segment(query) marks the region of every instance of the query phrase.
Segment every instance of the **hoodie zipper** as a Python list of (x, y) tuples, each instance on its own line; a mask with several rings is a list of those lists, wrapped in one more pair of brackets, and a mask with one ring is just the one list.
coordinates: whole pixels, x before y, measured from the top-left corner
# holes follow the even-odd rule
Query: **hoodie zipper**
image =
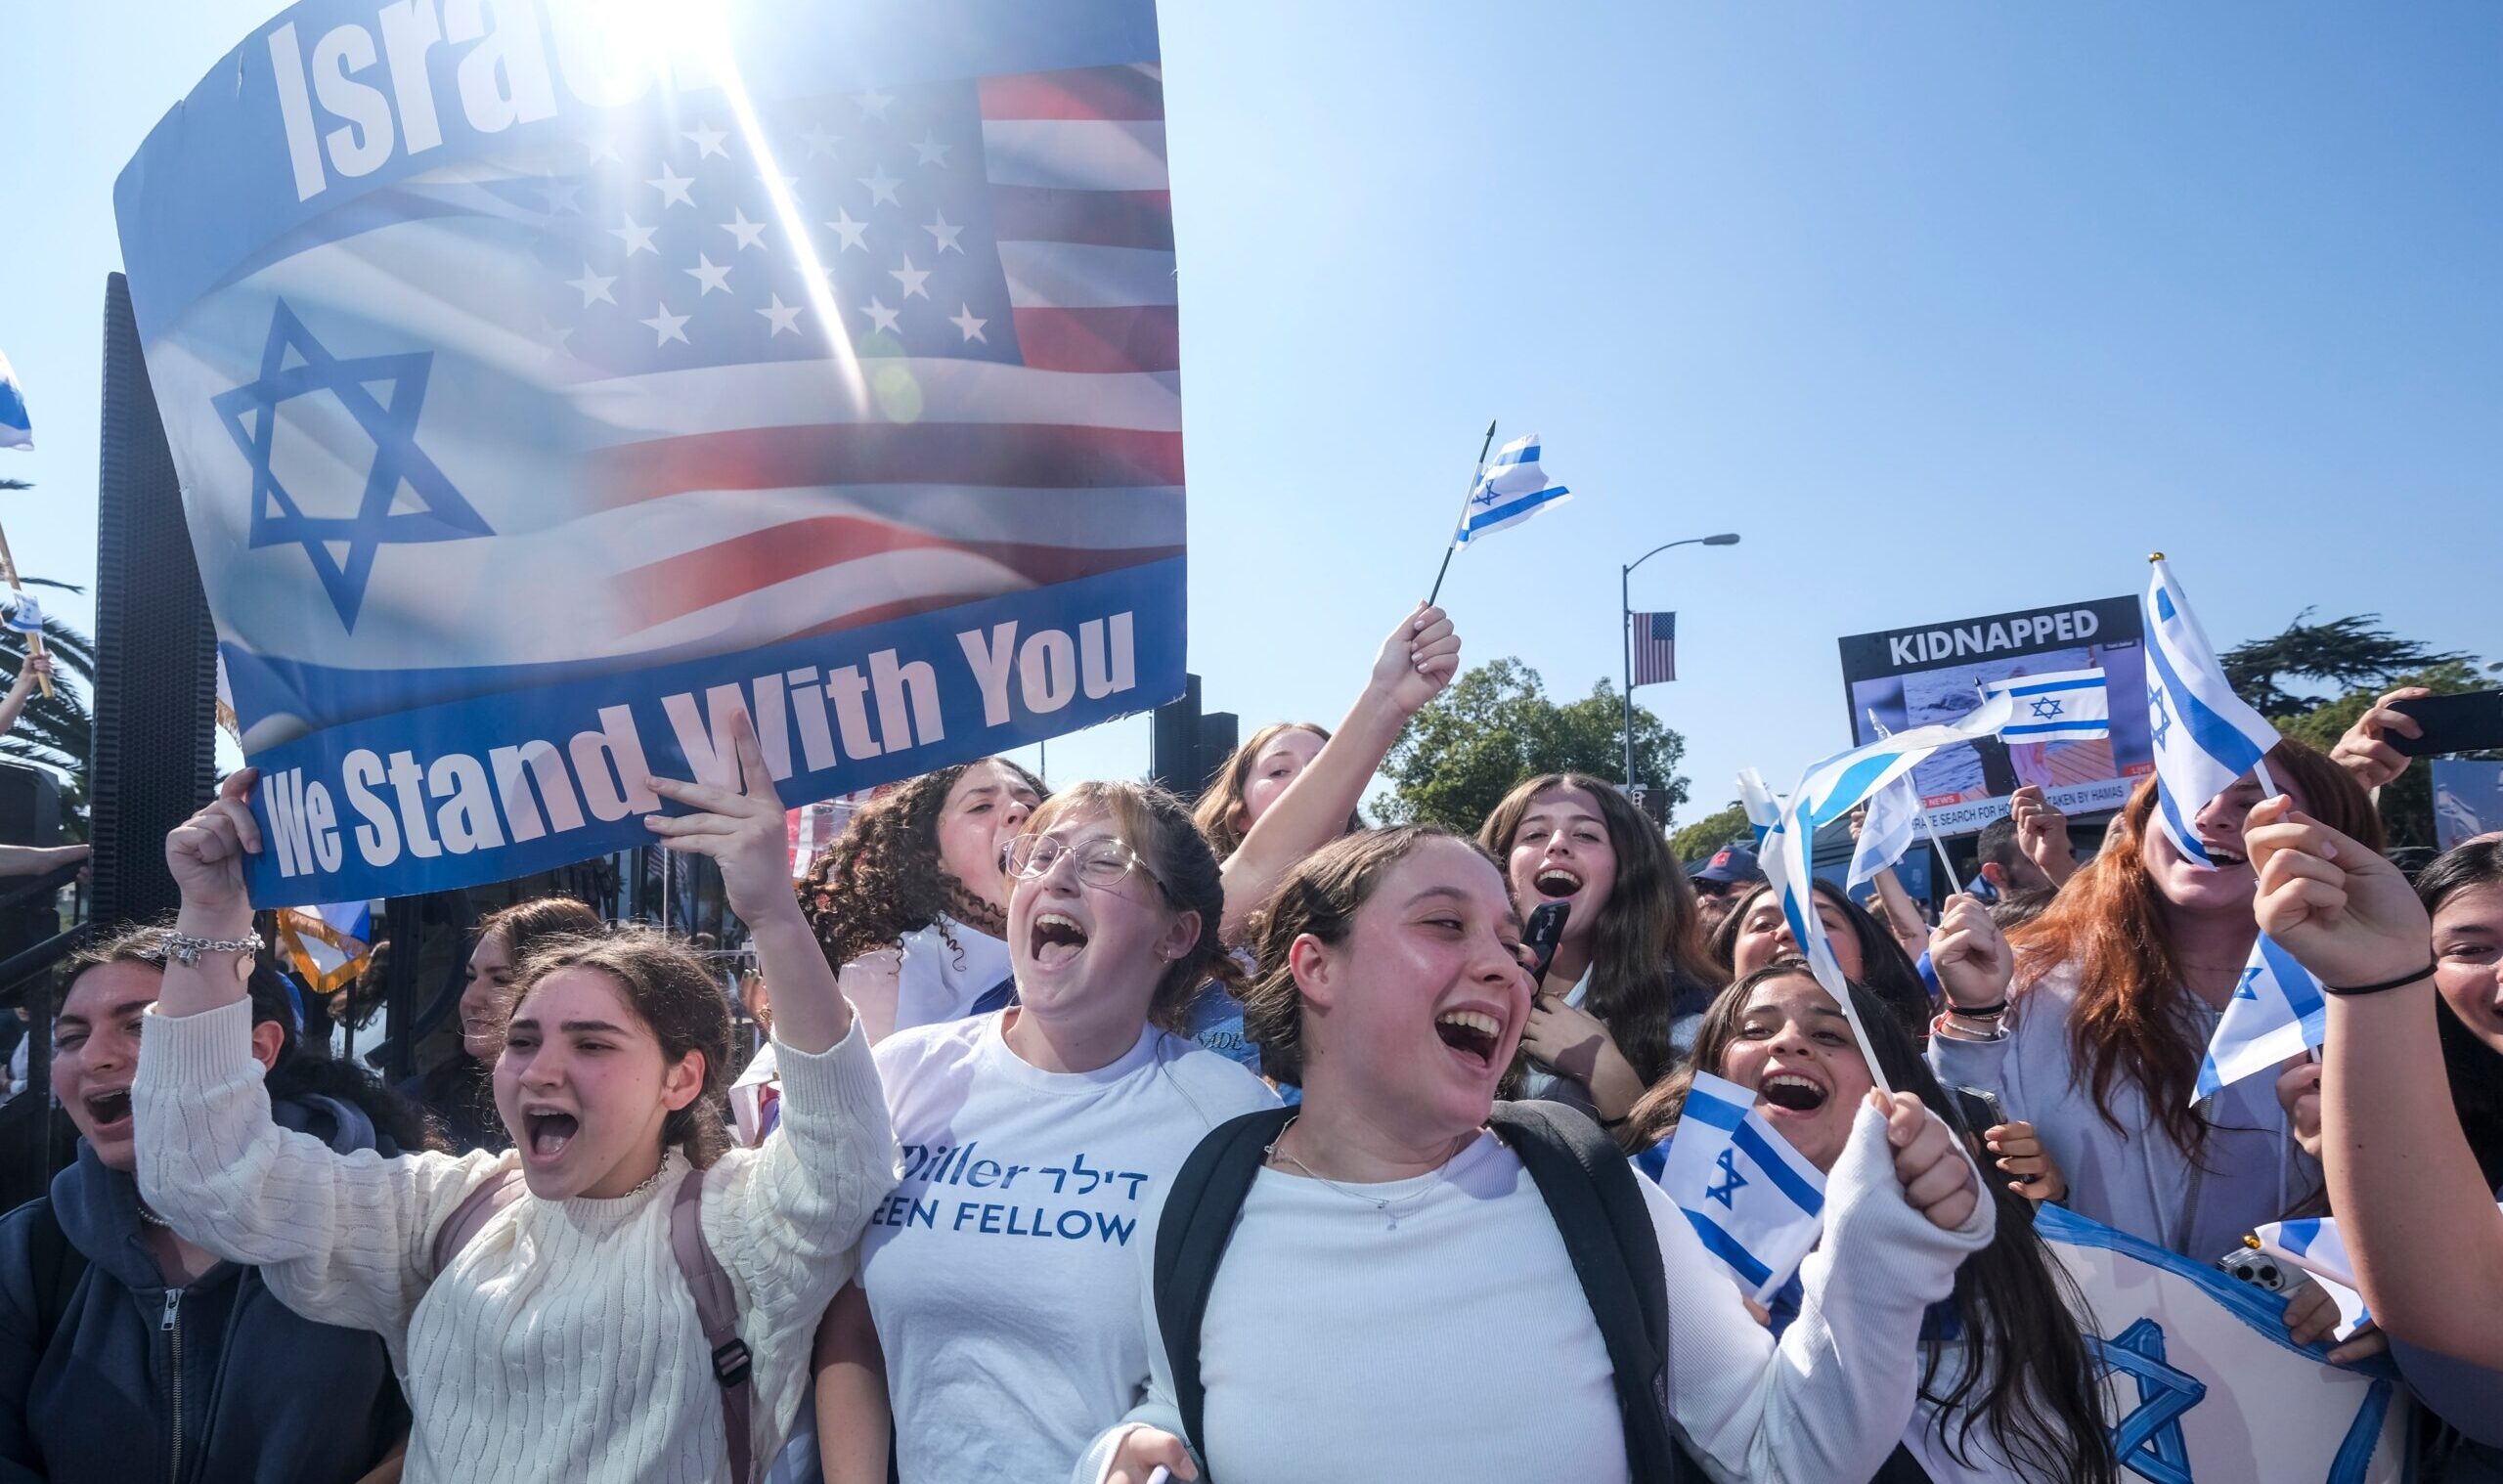
[(160, 1322), (160, 1331), (170, 1336), (172, 1386), (171, 1449), (167, 1476), (170, 1484), (179, 1484), (181, 1467), (183, 1435), (182, 1383), (182, 1333), (180, 1326), (180, 1302), (185, 1289), (171, 1287), (166, 1291)]

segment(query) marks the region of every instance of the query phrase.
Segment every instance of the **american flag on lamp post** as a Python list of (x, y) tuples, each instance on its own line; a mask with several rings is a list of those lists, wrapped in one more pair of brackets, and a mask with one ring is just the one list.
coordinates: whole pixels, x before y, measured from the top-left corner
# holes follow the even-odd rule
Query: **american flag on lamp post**
[(1675, 612), (1627, 613), (1630, 646), (1630, 686), (1675, 681)]

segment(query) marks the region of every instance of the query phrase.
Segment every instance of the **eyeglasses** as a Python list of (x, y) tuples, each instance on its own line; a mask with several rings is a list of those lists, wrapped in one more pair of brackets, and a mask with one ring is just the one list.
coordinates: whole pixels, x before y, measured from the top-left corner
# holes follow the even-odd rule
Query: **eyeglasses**
[(1023, 835), (1013, 838), (1000, 851), (1003, 873), (1028, 880), (1044, 877), (1064, 854), (1070, 855), (1079, 882), (1096, 887), (1114, 887), (1136, 871), (1164, 890), (1164, 883), (1127, 843), (1115, 836), (1097, 837), (1073, 847), (1057, 837), (1046, 835)]

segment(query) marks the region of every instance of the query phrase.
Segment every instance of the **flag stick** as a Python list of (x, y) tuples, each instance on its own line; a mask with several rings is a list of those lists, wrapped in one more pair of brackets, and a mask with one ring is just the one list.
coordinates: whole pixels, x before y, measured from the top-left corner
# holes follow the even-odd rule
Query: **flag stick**
[(1454, 540), (1447, 544), (1443, 558), (1427, 602), (1430, 607), (1438, 596), (1440, 585), (1447, 573), (1452, 554), (1458, 544), (1457, 538), (1459, 530), (1465, 526), (1471, 502), (1473, 498), (1497, 425), (1491, 418), (1478, 458), (1472, 469), (1472, 475), (1455, 527)]
[[(7, 544), (4, 532), (0, 532), (0, 572), (13, 592), (22, 594), (23, 589)], [(44, 638), (40, 632), (26, 633), (30, 663), (35, 659), (45, 657), (47, 653)], [(41, 693), (47, 699), (54, 698), (55, 692), (50, 677), (39, 673), (37, 677)]]

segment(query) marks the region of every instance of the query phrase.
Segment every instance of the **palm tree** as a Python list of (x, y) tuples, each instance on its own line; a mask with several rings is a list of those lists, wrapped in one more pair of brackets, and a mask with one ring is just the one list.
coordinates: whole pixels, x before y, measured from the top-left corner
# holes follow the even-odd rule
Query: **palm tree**
[[(0, 738), (0, 759), (39, 766), (59, 776), (65, 788), (65, 823), (73, 838), (84, 833), (89, 766), (93, 752), (93, 719), (87, 697), (93, 694), (96, 660), (92, 638), (58, 619), (47, 616), (43, 624), (46, 646), (56, 665), (54, 696), (33, 695), (10, 734)], [(0, 662), (13, 674), (27, 662), (26, 635), (0, 626)], [(25, 585), (81, 593), (83, 588), (36, 577), (22, 577)], [(0, 493), (30, 489), (24, 481), (0, 477)]]

